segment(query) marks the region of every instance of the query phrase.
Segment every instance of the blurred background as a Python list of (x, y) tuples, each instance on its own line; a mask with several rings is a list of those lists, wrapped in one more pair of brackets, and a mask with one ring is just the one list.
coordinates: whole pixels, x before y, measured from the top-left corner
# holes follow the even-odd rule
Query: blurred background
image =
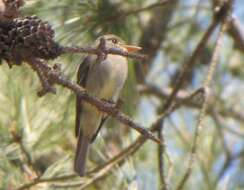
[[(171, 0), (167, 3), (157, 0), (27, 0), (23, 9), (24, 15), (31, 15), (35, 14), (52, 25), (56, 33), (55, 40), (68, 47), (74, 45), (84, 47), (88, 46), (100, 35), (111, 33), (118, 35), (127, 42), (144, 47), (142, 53), (147, 54), (149, 59), (145, 62), (130, 60), (129, 67), (129, 76), (122, 95), (123, 105), (122, 110), (136, 121), (144, 126), (149, 128), (157, 118), (159, 110), (171, 91), (175, 83), (183, 64), (189, 59), (207, 28), (210, 24), (213, 16), (213, 4), (220, 1), (212, 0)], [(75, 104), (75, 95), (63, 87), (58, 87), (57, 95), (47, 95), (41, 98), (37, 97), (36, 93), (40, 86), (37, 76), (25, 63), (20, 67), (15, 66), (10, 70), (5, 63), (0, 68), (0, 189), (6, 190), (15, 189), (26, 183), (32, 182), (37, 175), (49, 179), (66, 175), (71, 176), (63, 180), (55, 180), (34, 185), (29, 189), (89, 189), (120, 190), (124, 189), (137, 190), (153, 190), (160, 189), (161, 185), (158, 162), (158, 147), (154, 142), (148, 141), (119, 164), (114, 165), (110, 170), (100, 177), (92, 181), (72, 176), (73, 170), (73, 161), (76, 142), (74, 134)], [(191, 190), (195, 189), (204, 190), (220, 189), (237, 190), (244, 189), (244, 84), (244, 43), (229, 31), (224, 36), (217, 67), (210, 87), (211, 99), (199, 138), (196, 157), (191, 173), (183, 189)], [(190, 149), (193, 141), (200, 106), (189, 104), (185, 104), (174, 112), (165, 119), (163, 134), (165, 145), (165, 151), (163, 155), (164, 165), (164, 173), (167, 189), (176, 189), (188, 165)], [(135, 131), (111, 118), (102, 129), (90, 152), (88, 166), (89, 171), (105, 163), (136, 140), (139, 134)], [(197, 64), (189, 75), (177, 97), (184, 97), (202, 86), (208, 69), (216, 39), (218, 27), (197, 59)], [(70, 79), (75, 80), (77, 68), (85, 55), (64, 55), (48, 64), (60, 63), (64, 72)], [(233, 17), (244, 32), (244, 11), (243, 0), (235, 0), (234, 5)], [(156, 88), (160, 95), (144, 90), (151, 87)]]

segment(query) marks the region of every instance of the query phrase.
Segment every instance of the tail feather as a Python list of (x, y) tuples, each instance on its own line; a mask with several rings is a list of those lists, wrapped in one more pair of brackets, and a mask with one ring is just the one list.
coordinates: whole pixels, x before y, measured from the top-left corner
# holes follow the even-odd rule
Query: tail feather
[(80, 133), (78, 138), (78, 142), (77, 145), (75, 158), (74, 167), (75, 172), (77, 172), (81, 177), (84, 176), (85, 172), (85, 168), (87, 156), (89, 144), (90, 144), (90, 140), (89, 138), (82, 135), (82, 133)]

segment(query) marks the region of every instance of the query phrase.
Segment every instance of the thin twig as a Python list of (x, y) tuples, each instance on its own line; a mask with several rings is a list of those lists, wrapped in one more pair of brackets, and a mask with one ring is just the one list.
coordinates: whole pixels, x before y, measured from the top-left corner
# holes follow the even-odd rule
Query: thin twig
[(205, 117), (208, 103), (208, 100), (209, 92), (208, 92), (210, 84), (212, 80), (215, 69), (218, 62), (219, 52), (221, 47), (222, 41), (226, 28), (226, 22), (225, 22), (221, 24), (221, 28), (218, 35), (213, 53), (212, 58), (210, 62), (210, 67), (208, 72), (207, 77), (204, 82), (205, 96), (204, 102), (200, 111), (196, 128), (194, 133), (194, 137), (191, 149), (189, 162), (187, 167), (186, 171), (183, 176), (176, 188), (176, 190), (179, 190), (183, 189), (191, 173), (194, 161), (198, 143), (199, 135), (202, 128), (204, 117)]
[(10, 132), (12, 136), (13, 142), (14, 142), (19, 145), (19, 146), (21, 153), (23, 165), (22, 169), (27, 173), (27, 175), (33, 178), (38, 176), (40, 172), (37, 170), (35, 165), (32, 159), (31, 155), (26, 148), (23, 142), (23, 137), (17, 131), (15, 125), (14, 125), (10, 127)]
[[(232, 14), (230, 17), (229, 22), (229, 26), (227, 30), (228, 34), (233, 38), (234, 42), (235, 49), (236, 48), (240, 50), (240, 51), (244, 52), (244, 28), (242, 24), (238, 18), (234, 15)], [(233, 3), (231, 2), (222, 1), (216, 0), (212, 0), (213, 4), (213, 9), (215, 10), (222, 6), (221, 4), (226, 3), (227, 3), (227, 7), (229, 2), (229, 6), (233, 6)]]
[[(143, 85), (139, 85), (137, 89), (143, 95), (151, 95), (156, 97), (160, 99), (161, 100), (167, 100), (172, 92), (172, 88), (159, 89), (159, 88), (153, 85), (149, 84), (145, 84)], [(224, 109), (217, 105), (215, 107), (215, 111), (223, 117), (226, 118), (226, 117), (231, 118), (232, 118), (241, 122), (244, 122), (244, 114), (240, 112), (240, 113), (235, 110), (236, 109), (230, 108), (226, 108)], [(188, 102), (184, 101), (184, 105), (191, 108), (195, 108), (198, 109), (202, 107), (202, 102), (200, 101), (195, 101), (195, 99), (189, 99), (189, 101)], [(176, 102), (180, 102), (186, 98), (188, 94), (189, 93), (185, 90), (180, 90), (176, 96), (175, 99)], [(209, 108), (207, 111), (207, 114), (212, 115), (213, 113), (213, 109)], [(213, 94), (210, 95), (214, 97), (210, 97), (210, 99), (214, 98), (215, 95)]]
[(221, 179), (225, 174), (228, 170), (229, 168), (235, 160), (239, 159), (244, 157), (244, 149), (241, 150), (235, 154), (230, 157), (226, 158), (224, 163), (217, 176), (214, 183), (214, 187), (216, 187)]
[[(162, 146), (158, 146), (158, 163), (159, 175), (161, 183), (162, 190), (167, 190), (168, 188), (167, 189), (167, 184), (165, 178), (164, 168), (165, 166), (164, 159), (165, 145), (163, 144)], [(158, 138), (162, 141), (160, 142), (164, 143), (164, 137), (162, 133), (163, 133), (163, 131), (164, 119), (161, 126), (157, 132), (158, 134)]]
[(177, 94), (181, 88), (184, 83), (184, 82), (187, 77), (192, 71), (196, 63), (196, 61), (202, 51), (209, 39), (215, 29), (218, 25), (218, 21), (215, 19), (213, 19), (212, 23), (211, 23), (201, 39), (191, 57), (187, 63), (183, 65), (182, 71), (179, 77), (176, 82), (175, 86), (171, 94), (165, 104), (163, 108), (163, 110), (165, 110), (169, 108), (177, 95)]
[(65, 176), (58, 177), (46, 178), (37, 178), (35, 179), (31, 182), (25, 184), (15, 189), (18, 190), (22, 190), (29, 189), (34, 186), (38, 184), (49, 182), (62, 181), (64, 181), (75, 177), (77, 175), (69, 175)]
[(69, 53), (85, 53), (94, 54), (99, 56), (101, 53), (108, 54), (114, 54), (124, 56), (130, 58), (139, 60), (143, 60), (147, 59), (147, 57), (146, 55), (131, 53), (129, 53), (120, 49), (116, 48), (105, 48), (101, 49), (90, 47), (62, 47), (62, 54)]

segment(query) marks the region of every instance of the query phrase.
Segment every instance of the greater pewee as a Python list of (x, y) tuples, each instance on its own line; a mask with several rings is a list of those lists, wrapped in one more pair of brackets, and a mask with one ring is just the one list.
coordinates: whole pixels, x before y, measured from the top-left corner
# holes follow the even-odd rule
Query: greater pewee
[[(121, 91), (123, 87), (127, 77), (128, 63), (126, 58), (120, 55), (108, 54), (105, 59), (101, 61), (97, 61), (97, 56), (93, 55), (89, 55), (85, 58), (83, 62), (79, 67), (77, 76), (77, 80), (78, 84), (85, 88), (89, 94), (93, 95), (101, 99), (106, 100), (110, 102), (117, 103)], [(100, 129), (104, 123), (107, 118), (106, 114), (101, 112), (95, 107), (83, 101), (82, 101), (81, 97), (77, 96), (76, 101), (76, 113), (75, 130), (75, 134), (78, 139), (75, 158), (74, 165), (74, 169), (80, 176), (84, 176), (87, 156), (89, 146), (95, 139)], [(118, 37), (114, 35), (110, 34), (109, 35), (105, 35), (98, 38), (95, 43), (95, 46), (98, 46), (101, 38), (104, 38), (105, 42), (107, 48), (118, 48), (121, 50), (129, 52), (133, 52), (137, 51), (141, 49), (140, 47), (128, 45), (124, 44), (122, 40)]]

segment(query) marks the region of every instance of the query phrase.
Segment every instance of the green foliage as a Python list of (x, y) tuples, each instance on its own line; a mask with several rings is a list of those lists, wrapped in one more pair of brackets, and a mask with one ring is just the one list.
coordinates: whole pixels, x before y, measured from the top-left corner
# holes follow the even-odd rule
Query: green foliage
[[(0, 189), (12, 189), (24, 183), (31, 182), (31, 178), (23, 167), (27, 162), (27, 158), (23, 150), (22, 144), (30, 156), (36, 169), (46, 178), (68, 175), (73, 172), (73, 160), (76, 143), (74, 135), (75, 97), (69, 90), (57, 86), (57, 95), (47, 95), (39, 99), (36, 94), (40, 84), (36, 75), (27, 65), (15, 66), (10, 70), (4, 62), (0, 67)], [(216, 121), (211, 114), (207, 115), (200, 137), (195, 163), (187, 185), (184, 189), (239, 189), (243, 188), (243, 154), (233, 161), (234, 165), (229, 165), (223, 176), (218, 180), (220, 171), (227, 156), (234, 155), (243, 149), (243, 118), (237, 116), (233, 113), (239, 113), (243, 116), (242, 109), (244, 105), (243, 98), (243, 54), (232, 47), (230, 38), (226, 37), (217, 69), (211, 90), (215, 95), (215, 99), (210, 101), (209, 113), (217, 112), (220, 122)], [(117, 34), (122, 37), (125, 41), (137, 44), (154, 9), (149, 10), (127, 16), (122, 16), (129, 11), (148, 6), (157, 1), (131, 0), (54, 0), (50, 1), (39, 0), (37, 1), (28, 1), (23, 9), (24, 13), (28, 15), (35, 14), (54, 25), (56, 33), (56, 40), (64, 45), (89, 46), (98, 35), (109, 33)], [(195, 1), (182, 1), (179, 7), (175, 8), (174, 16), (167, 32), (167, 37), (160, 48), (147, 77), (147, 83), (155, 85), (161, 90), (167, 89), (175, 73), (181, 68), (183, 63), (190, 57), (212, 17), (210, 4), (203, 1), (199, 1), (203, 8), (196, 8)], [(166, 119), (163, 132), (165, 140), (167, 154), (164, 155), (165, 165), (165, 172), (169, 189), (174, 189), (177, 185), (187, 167), (188, 160), (199, 110), (188, 106), (178, 110)], [(128, 158), (124, 165), (114, 167), (111, 173), (92, 185), (87, 189), (138, 189), (142, 190), (151, 189), (158, 189), (160, 182), (158, 175), (158, 164), (157, 147), (153, 142), (148, 142), (133, 156)], [(119, 124), (117, 120), (110, 120), (102, 130), (97, 140), (92, 146), (88, 164), (89, 169), (100, 165), (132, 143), (139, 134), (135, 131)], [(122, 95), (123, 105), (122, 110), (129, 115), (136, 121), (147, 127), (157, 118), (156, 111), (164, 100), (149, 96), (142, 97), (137, 90), (136, 76), (132, 60), (129, 64), (129, 76)], [(198, 65), (185, 89), (191, 92), (202, 85), (216, 39), (214, 34), (198, 60)], [(77, 67), (84, 57), (79, 55), (65, 55), (49, 63), (61, 63), (63, 72), (71, 79), (75, 80)], [(89, 180), (74, 177), (70, 179), (56, 182), (44, 183), (33, 187), (33, 189), (51, 190), (58, 186), (72, 185)], [(21, 137), (21, 142), (15, 141), (14, 133)], [(77, 186), (63, 189), (81, 189)], [(192, 15), (192, 9), (198, 10)]]

